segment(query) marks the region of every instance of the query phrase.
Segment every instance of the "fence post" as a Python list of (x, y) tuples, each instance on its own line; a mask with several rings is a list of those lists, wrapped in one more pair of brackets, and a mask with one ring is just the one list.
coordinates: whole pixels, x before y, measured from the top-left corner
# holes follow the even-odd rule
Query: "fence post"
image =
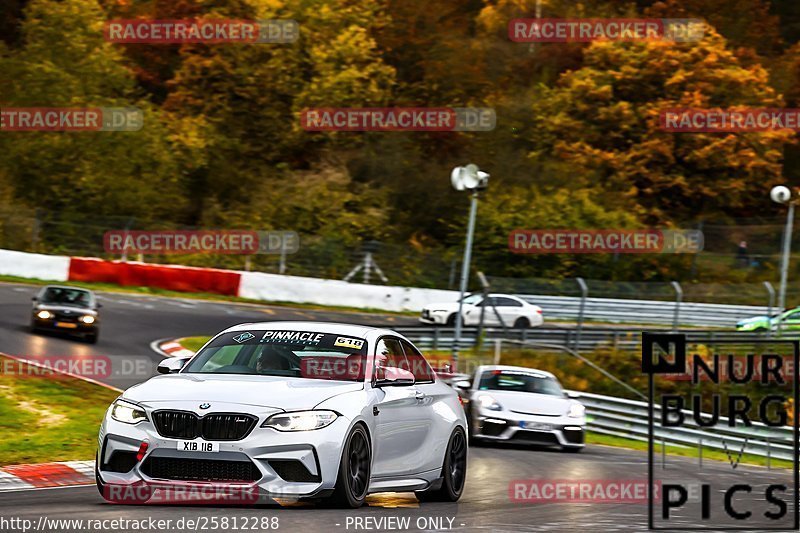
[(583, 278), (579, 277), (575, 279), (581, 289), (581, 297), (578, 316), (578, 321), (576, 329), (575, 343), (574, 347), (575, 351), (580, 349), (580, 342), (584, 318), (586, 300), (588, 293), (588, 287)]
[(675, 310), (674, 309), (673, 323), (672, 327), (673, 331), (677, 331), (679, 322), (681, 302), (682, 302), (683, 292), (680, 284), (676, 281), (672, 281), (671, 284), (676, 293)]
[(433, 339), (433, 351), (438, 351), (439, 341), (439, 334), (440, 330), (438, 327), (434, 326)]
[(502, 339), (497, 338), (499, 339), (495, 339), (495, 344), (494, 359), (493, 364), (496, 365), (500, 365)]
[[(770, 317), (772, 316), (772, 310), (774, 306), (775, 292), (774, 288), (769, 281), (764, 281), (763, 283), (767, 291), (769, 296), (768, 303), (768, 309), (767, 316)], [(767, 327), (766, 336), (769, 338), (771, 335), (771, 325)]]

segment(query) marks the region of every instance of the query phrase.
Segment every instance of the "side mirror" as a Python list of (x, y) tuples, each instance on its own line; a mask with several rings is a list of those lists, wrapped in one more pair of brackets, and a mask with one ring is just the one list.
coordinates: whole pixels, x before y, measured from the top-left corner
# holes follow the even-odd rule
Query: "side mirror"
[(375, 370), (375, 387), (394, 386), (407, 386), (412, 385), (416, 382), (414, 376), (410, 371), (395, 367), (377, 367)]
[(453, 383), (453, 387), (462, 390), (466, 390), (470, 389), (471, 385), (471, 382), (467, 380), (460, 380)]
[(189, 359), (190, 358), (167, 358), (160, 362), (157, 367), (157, 371), (162, 374), (176, 373), (180, 371)]
[(565, 396), (568, 398), (572, 399), (576, 399), (580, 398), (580, 394), (578, 392), (570, 391), (565, 391)]
[(38, 297), (34, 296), (33, 298), (32, 296), (32, 301), (36, 302), (38, 301)]
[(98, 309), (103, 307), (103, 304), (99, 302), (96, 303), (96, 308), (98, 308)]

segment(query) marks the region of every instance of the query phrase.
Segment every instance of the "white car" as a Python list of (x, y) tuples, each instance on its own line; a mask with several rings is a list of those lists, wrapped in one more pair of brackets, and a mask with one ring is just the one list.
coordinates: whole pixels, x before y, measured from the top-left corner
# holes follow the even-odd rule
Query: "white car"
[(455, 381), (453, 385), (462, 397), (469, 422), (470, 439), (474, 442), (482, 440), (492, 440), (526, 442), (535, 444), (560, 446), (562, 450), (576, 452), (584, 447), (584, 433), (586, 422), (584, 406), (574, 398), (572, 394), (565, 393), (555, 376), (548, 372), (520, 367), (519, 366), (479, 366), (467, 380)]
[[(464, 298), (462, 307), (463, 325), (468, 326), (476, 326), (480, 324), (482, 311), (484, 316), (484, 326), (501, 326), (519, 328), (540, 327), (543, 323), (542, 309), (515, 296), (503, 294), (490, 294), (486, 298), (481, 294), (471, 294)], [(436, 303), (427, 305), (421, 311), (420, 322), (431, 324), (441, 324), (451, 327), (455, 325), (459, 302)]]
[(417, 349), (403, 336), (390, 330), (351, 325), (308, 322), (268, 322), (237, 325), (218, 334), (189, 359), (167, 359), (158, 366), (162, 374), (128, 389), (110, 406), (100, 428), (95, 471), (98, 488), (106, 500), (124, 502), (128, 493), (114, 488), (137, 486), (136, 504), (163, 492), (210, 487), (246, 488), (264, 498), (327, 500), (344, 507), (360, 507), (369, 493), (392, 491), (415, 491), (420, 500), (457, 501), (465, 484), (467, 460), (466, 418), (456, 391), (440, 381)]

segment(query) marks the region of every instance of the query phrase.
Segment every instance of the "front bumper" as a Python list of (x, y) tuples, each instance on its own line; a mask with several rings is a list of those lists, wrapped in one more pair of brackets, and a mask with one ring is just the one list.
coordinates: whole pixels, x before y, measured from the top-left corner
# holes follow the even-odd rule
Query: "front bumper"
[(535, 444), (560, 446), (564, 448), (580, 448), (585, 446), (585, 417), (575, 418), (564, 416), (552, 416), (530, 415), (505, 411), (497, 412), (481, 409), (473, 421), (473, 437), (488, 440), (523, 442)]
[[(269, 428), (258, 427), (265, 419), (259, 416), (259, 423), (244, 439), (233, 441), (219, 441), (219, 452), (178, 451), (178, 439), (163, 437), (156, 430), (151, 421), (144, 421), (134, 425), (118, 422), (107, 416), (101, 427), (98, 440), (97, 472), (98, 484), (105, 487), (134, 486), (175, 494), (180, 491), (226, 487), (232, 489), (248, 489), (257, 493), (260, 497), (293, 499), (323, 495), (334, 488), (341, 456), (341, 450), (351, 423), (346, 417), (340, 416), (330, 425), (319, 430), (296, 432), (282, 432)], [(142, 459), (137, 461), (136, 455), (145, 439), (149, 445)]]
[(423, 310), (420, 315), (419, 322), (426, 324), (438, 324), (443, 325), (447, 323), (447, 320), (450, 315), (453, 314), (453, 311), (437, 311)]
[(32, 326), (38, 329), (63, 332), (69, 334), (90, 334), (98, 331), (98, 321), (91, 324), (86, 324), (82, 322), (74, 320), (67, 320), (54, 318), (42, 319), (34, 315), (31, 322)]

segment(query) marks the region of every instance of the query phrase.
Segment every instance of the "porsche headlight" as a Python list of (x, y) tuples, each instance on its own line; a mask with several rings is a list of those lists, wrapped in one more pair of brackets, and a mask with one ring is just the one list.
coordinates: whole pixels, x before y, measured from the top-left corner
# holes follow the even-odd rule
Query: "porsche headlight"
[(579, 418), (584, 416), (585, 412), (585, 408), (582, 404), (578, 403), (571, 403), (568, 413), (568, 416), (574, 418)]
[(493, 397), (487, 394), (482, 394), (477, 397), (477, 401), (479, 402), (480, 406), (486, 409), (497, 411), (501, 411), (502, 407)]
[(119, 399), (114, 402), (111, 411), (111, 417), (117, 421), (130, 424), (135, 424), (143, 420), (147, 420), (147, 416), (144, 410), (139, 406), (124, 400)]
[(80, 318), (81, 322), (85, 324), (91, 324), (95, 322), (95, 317), (90, 315), (85, 315)]
[(45, 310), (42, 310), (38, 312), (36, 316), (41, 319), (48, 319), (52, 317), (53, 315), (49, 311)]
[(298, 431), (306, 431), (320, 429), (330, 425), (339, 415), (333, 411), (323, 410), (306, 411), (285, 413), (273, 415), (264, 422), (261, 427), (268, 427), (276, 430), (285, 432)]

